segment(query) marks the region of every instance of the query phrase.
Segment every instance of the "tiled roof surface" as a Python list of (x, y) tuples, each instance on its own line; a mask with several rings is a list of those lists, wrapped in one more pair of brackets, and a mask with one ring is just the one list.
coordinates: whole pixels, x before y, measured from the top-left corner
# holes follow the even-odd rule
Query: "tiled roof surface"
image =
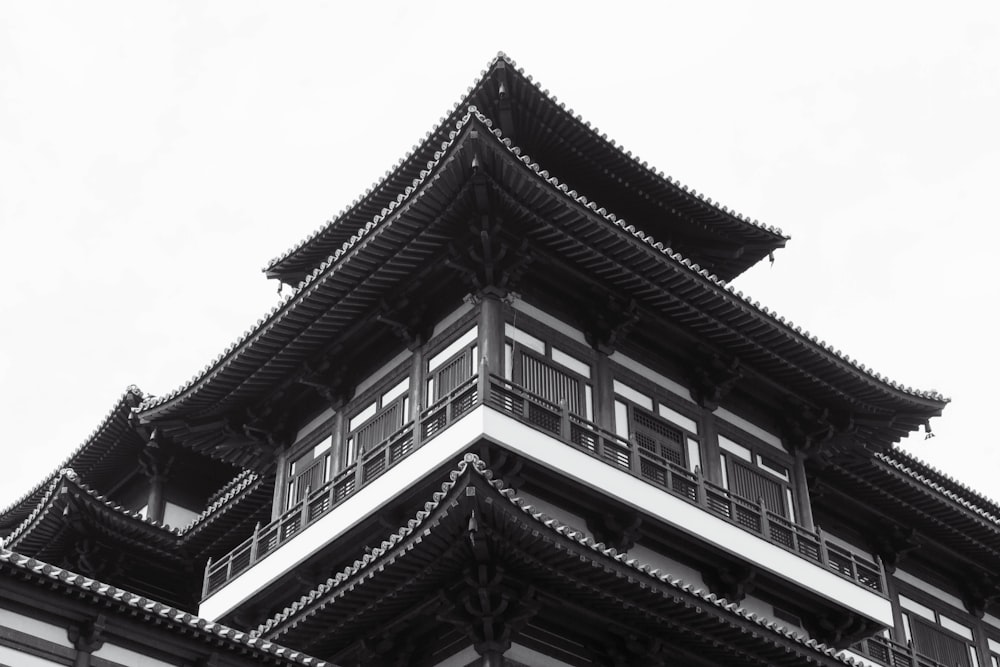
[(588, 209), (596, 216), (654, 250), (673, 265), (687, 272), (692, 280), (701, 281), (721, 296), (725, 308), (751, 312), (804, 350), (821, 350), (847, 365), (857, 373), (880, 386), (920, 399), (943, 404), (949, 400), (937, 392), (920, 390), (895, 382), (854, 359), (735, 289), (727, 283), (607, 210), (558, 181), (494, 128), (491, 120), (481, 115), (477, 109), (471, 108), (456, 124), (455, 129), (416, 179), (385, 208), (349, 239), (332, 255), (320, 264), (268, 313), (187, 383), (163, 396), (145, 400), (139, 408), (140, 412), (149, 411), (187, 394), (196, 394), (200, 388), (235, 365), (241, 354), (274, 329), (293, 305), (308, 297), (312, 290), (335, 274), (338, 262), (357, 247), (374, 231), (393, 218), (413, 197), (423, 197), (423, 186), (429, 182), (442, 157), (465, 126), (474, 121), (485, 125), (498, 142), (557, 193)]
[(42, 496), (55, 482), (64, 469), (79, 469), (80, 474), (86, 476), (87, 471), (95, 461), (99, 462), (105, 449), (116, 444), (112, 442), (103, 442), (107, 439), (114, 440), (113, 430), (120, 430), (134, 407), (147, 397), (142, 391), (131, 384), (123, 393), (96, 428), (54, 471), (21, 497), (0, 512), (0, 518), (10, 514), (16, 510), (27, 511), (37, 506)]
[(38, 503), (27, 517), (4, 539), (0, 540), (0, 547), (11, 545), (20, 539), (33, 527), (52, 505), (52, 501), (58, 496), (60, 489), (71, 486), (107, 510), (110, 514), (129, 521), (163, 531), (165, 540), (168, 535), (173, 536), (175, 544), (183, 541), (184, 537), (206, 522), (214, 518), (216, 513), (251, 486), (261, 481), (257, 474), (248, 470), (242, 472), (229, 484), (227, 490), (200, 514), (185, 526), (175, 527), (163, 524), (144, 516), (140, 512), (127, 509), (104, 496), (84, 483), (72, 468), (65, 468), (59, 471)]
[(595, 541), (584, 533), (538, 511), (517, 495), (515, 490), (505, 485), (476, 454), (467, 454), (449, 474), (449, 478), (416, 515), (363, 557), (252, 631), (253, 636), (263, 636), (301, 614), (309, 613), (311, 607), (337, 588), (366, 573), (368, 578), (376, 576), (387, 554), (411, 536), (431, 530), (424, 525), (429, 516), (444, 503), (450, 500), (450, 493), (465, 473), (480, 475), (484, 479), (515, 508), (538, 524), (539, 530), (549, 530), (591, 550), (595, 555), (611, 559), (632, 569), (638, 576), (651, 578), (715, 606), (723, 611), (756, 623), (763, 629), (794, 641), (805, 648), (850, 665), (860, 664), (851, 657), (799, 633), (791, 631), (775, 623), (701, 589), (685, 584), (681, 580)]
[(20, 554), (0, 547), (0, 567), (32, 575), (36, 580), (52, 582), (80, 595), (89, 594), (110, 604), (130, 611), (131, 615), (160, 625), (165, 624), (239, 652), (251, 651), (277, 659), (280, 663), (313, 667), (327, 667), (328, 663), (302, 653), (191, 614), (153, 600)]
[(983, 519), (1000, 527), (1000, 507), (997, 503), (917, 458), (899, 447), (895, 447), (886, 453), (878, 453), (876, 457), (897, 471), (917, 481), (929, 489), (947, 498)]
[[(616, 142), (566, 106), (518, 67), (514, 61), (501, 52), (492, 60), (468, 89), (466, 95), (453, 105), (452, 111), (428, 132), (425, 141), (415, 146), (389, 171), (349, 205), (301, 241), (270, 261), (264, 270), (270, 272), (339, 225), (353, 225), (360, 228), (364, 221), (355, 219), (368, 207), (386, 205), (379, 200), (391, 201), (393, 192), (399, 187), (399, 182), (406, 180), (404, 172), (413, 170), (412, 162), (435, 150), (430, 146), (441, 139), (449, 126), (458, 122), (468, 106), (475, 103), (475, 95), (487, 83), (489, 76), (499, 64), (510, 66), (533, 88), (534, 92), (546, 99), (592, 133), (593, 139), (605, 147), (625, 156), (633, 167), (660, 183), (664, 191), (690, 198), (743, 225), (760, 230), (783, 242), (788, 239), (779, 228), (763, 224), (723, 205), (668, 176)], [(353, 229), (346, 229), (344, 233), (350, 233)]]

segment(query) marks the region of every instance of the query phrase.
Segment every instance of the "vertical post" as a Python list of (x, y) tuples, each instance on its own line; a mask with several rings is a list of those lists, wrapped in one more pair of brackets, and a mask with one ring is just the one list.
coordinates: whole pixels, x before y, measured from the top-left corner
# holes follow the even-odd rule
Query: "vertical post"
[(766, 539), (770, 541), (770, 536), (768, 512), (767, 508), (762, 497), (758, 497), (758, 508), (760, 515), (761, 535)]
[(164, 495), (164, 475), (157, 472), (153, 474), (149, 477), (149, 491), (147, 503), (147, 511), (146, 515), (147, 519), (161, 524), (164, 520), (166, 503)]
[(480, 368), (481, 383), (480, 388), (484, 386), (482, 382), (483, 375), (488, 382), (488, 370), (499, 373), (503, 373), (504, 363), (504, 334), (503, 293), (487, 289), (480, 294), (478, 326), (478, 343), (480, 359), (486, 361), (485, 368)]
[(301, 502), (301, 511), (299, 523), (299, 531), (302, 531), (307, 526), (309, 517), (309, 506), (308, 499), (311, 492), (311, 486), (307, 486), (303, 495)]
[[(561, 398), (559, 401), (560, 419), (559, 430), (559, 437), (567, 442), (571, 442), (571, 436), (569, 415), (568, 404), (565, 398)], [(598, 450), (597, 454), (600, 455)]]
[(702, 448), (702, 457), (703, 473), (708, 480), (719, 486), (723, 486), (723, 477), (721, 451), (719, 447), (717, 430), (714, 415), (707, 413), (707, 418), (700, 422), (704, 432), (701, 438)]
[(341, 402), (338, 406), (334, 407), (335, 412), (331, 436), (331, 455), (333, 458), (332, 464), (333, 472), (331, 478), (344, 469), (346, 458), (346, 452), (344, 451), (345, 433), (344, 434), (345, 421), (343, 409), (345, 404)]
[(275, 487), (272, 505), (271, 520), (275, 520), (280, 517), (286, 507), (285, 503), (285, 499), (287, 491), (288, 471), (288, 447), (286, 446), (277, 451), (275, 462), (276, 460)]
[(421, 414), (427, 401), (426, 390), (424, 344), (417, 344), (412, 349), (410, 377), (410, 411), (407, 417), (413, 424), (412, 436), (414, 450), (421, 446), (422, 427), (420, 420)]
[(695, 466), (696, 496), (696, 501), (697, 505), (703, 508), (708, 508), (707, 493), (705, 485), (705, 481), (701, 466)]
[(259, 520), (256, 524), (253, 532), (250, 550), (250, 565), (253, 565), (257, 560), (259, 548), (259, 542), (260, 524)]
[(613, 376), (608, 355), (598, 351), (595, 367), (594, 390), (594, 421), (603, 428), (611, 432), (617, 432), (614, 426), (614, 395)]
[(817, 536), (817, 540), (819, 556), (819, 562), (824, 566), (828, 566), (828, 557), (825, 540), (820, 526), (816, 526), (815, 531)]
[(804, 453), (797, 449), (794, 452), (794, 470), (792, 478), (793, 492), (797, 506), (797, 516), (801, 525), (810, 530), (814, 529), (814, 520), (812, 512), (804, 463), (805, 459)]
[(208, 597), (210, 590), (210, 575), (212, 567), (212, 559), (210, 555), (205, 566), (202, 593), (202, 601)]

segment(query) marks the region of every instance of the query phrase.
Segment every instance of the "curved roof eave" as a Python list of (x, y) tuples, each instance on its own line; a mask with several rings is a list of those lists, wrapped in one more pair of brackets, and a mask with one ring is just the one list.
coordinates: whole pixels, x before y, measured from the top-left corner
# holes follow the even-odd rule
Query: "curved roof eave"
[(643, 175), (663, 191), (711, 210), (737, 228), (745, 230), (770, 241), (772, 251), (783, 246), (789, 238), (780, 229), (758, 222), (690, 188), (634, 155), (566, 106), (536, 82), (501, 51), (489, 63), (469, 88), (465, 96), (453, 105), (452, 111), (428, 132), (424, 140), (416, 145), (397, 162), (395, 166), (344, 209), (283, 253), (271, 259), (263, 270), (268, 277), (277, 278), (286, 283), (291, 282), (317, 264), (319, 257), (296, 268), (290, 267), (315, 244), (338, 245), (339, 237), (346, 238), (363, 225), (365, 219), (389, 204), (430, 158), (447, 135), (449, 127), (455, 124), (483, 90), (498, 66), (510, 66), (516, 75), (522, 77), (532, 91), (545, 103), (556, 107), (575, 123), (586, 128), (593, 144), (623, 156), (634, 172)]
[(233, 365), (240, 356), (265, 337), (286, 314), (317, 291), (318, 287), (335, 275), (341, 262), (361, 247), (368, 236), (392, 222), (413, 198), (421, 197), (458, 135), (474, 118), (508, 152), (559, 196), (566, 198), (574, 204), (589, 210), (589, 214), (620, 230), (705, 289), (734, 318), (748, 314), (792, 343), (799, 350), (830, 362), (839, 367), (841, 372), (859, 379), (888, 397), (896, 397), (922, 410), (928, 418), (939, 413), (949, 399), (934, 391), (923, 391), (899, 384), (851, 358), (810, 333), (735, 289), (729, 284), (585, 197), (550, 175), (493, 127), (493, 122), (471, 107), (449, 135), (449, 140), (410, 186), (313, 271), (265, 317), (258, 320), (256, 327), (246, 331), (243, 337), (232, 344), (200, 373), (183, 386), (164, 396), (144, 401), (138, 408), (143, 419), (152, 420), (169, 405), (175, 405), (194, 394)]
[(9, 518), (17, 521), (36, 506), (46, 491), (65, 469), (73, 469), (77, 475), (85, 477), (90, 466), (84, 459), (99, 455), (101, 447), (112, 447), (128, 427), (128, 421), (132, 410), (148, 397), (136, 386), (130, 385), (125, 390), (101, 422), (81, 444), (77, 446), (61, 464), (32, 488), (0, 512), (0, 525), (10, 525)]

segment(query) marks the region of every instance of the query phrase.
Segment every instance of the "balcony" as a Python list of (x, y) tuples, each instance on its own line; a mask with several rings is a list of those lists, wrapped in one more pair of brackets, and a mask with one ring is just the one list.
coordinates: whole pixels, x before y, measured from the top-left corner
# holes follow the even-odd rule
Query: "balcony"
[(881, 636), (874, 636), (861, 641), (851, 647), (850, 651), (868, 662), (889, 667), (947, 667), (947, 666), (931, 658), (924, 656), (916, 651), (912, 644), (903, 645)]
[[(424, 449), (434, 449), (422, 462), (386, 488), (395, 490), (444, 463), (484, 436), (549, 466), (556, 467), (590, 485), (600, 487), (743, 558), (748, 558), (783, 576), (820, 581), (813, 586), (816, 592), (882, 623), (892, 623), (881, 565), (828, 542), (820, 531), (808, 530), (767, 509), (762, 503), (738, 497), (726, 489), (575, 414), (494, 374), (474, 375), (365, 454), (360, 459), (318, 489), (309, 489), (295, 506), (270, 524), (257, 528), (251, 537), (224, 557), (207, 565), (204, 582), (202, 613), (216, 619), (239, 603), (236, 595), (222, 595), (229, 584), (275, 553), (346, 503), (352, 502), (404, 461), (421, 458)], [(461, 429), (462, 438), (448, 436), (448, 446), (434, 444), (461, 422), (471, 424)], [(327, 541), (337, 535), (328, 527), (321, 531)], [(566, 447), (547, 446), (542, 434)], [(358, 516), (356, 508), (339, 514)], [(633, 477), (647, 483), (636, 486)], [(382, 488), (372, 495), (390, 493)], [(277, 570), (295, 565), (283, 563)], [(254, 587), (268, 583), (262, 579)]]

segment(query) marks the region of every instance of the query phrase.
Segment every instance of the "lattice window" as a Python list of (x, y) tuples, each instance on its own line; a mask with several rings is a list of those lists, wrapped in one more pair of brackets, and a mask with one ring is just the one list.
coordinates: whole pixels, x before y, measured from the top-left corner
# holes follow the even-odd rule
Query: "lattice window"
[(735, 496), (754, 504), (762, 502), (765, 508), (774, 514), (794, 522), (795, 514), (790, 467), (770, 454), (762, 454), (745, 444), (739, 443), (720, 435), (719, 444), (721, 453), (724, 486)]
[(593, 392), (591, 384), (591, 364), (585, 357), (567, 352), (559, 346), (525, 332), (508, 323), (505, 327), (506, 336), (505, 349), (504, 376), (533, 394), (555, 405), (565, 404), (567, 411), (588, 420), (593, 420)]

